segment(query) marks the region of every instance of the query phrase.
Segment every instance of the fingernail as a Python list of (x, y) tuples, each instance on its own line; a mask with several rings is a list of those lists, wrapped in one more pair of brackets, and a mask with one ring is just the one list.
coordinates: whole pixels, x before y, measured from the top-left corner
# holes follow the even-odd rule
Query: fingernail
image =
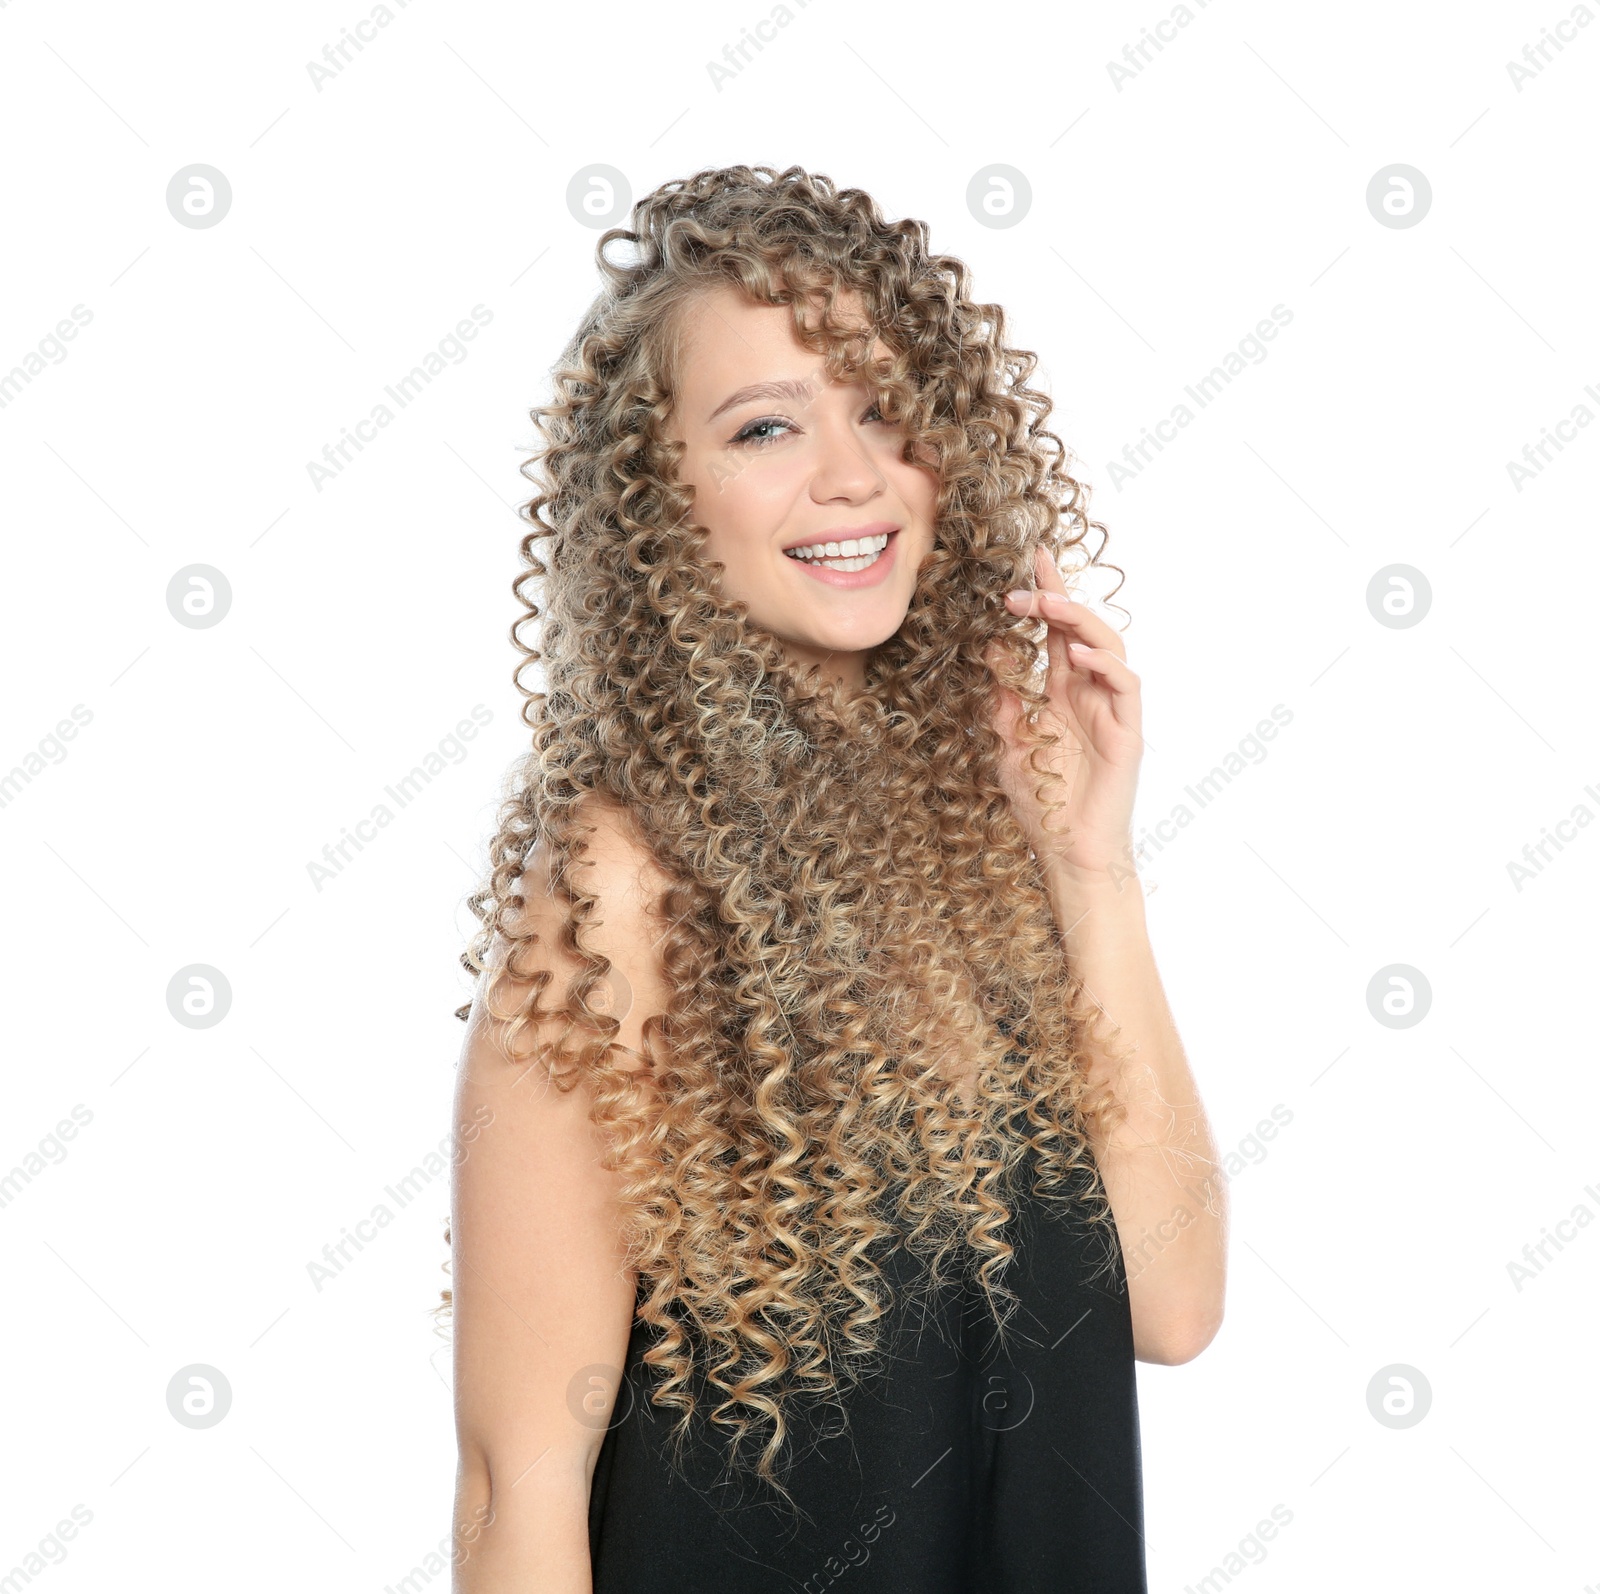
[(1026, 590), (1022, 589), (1014, 589), (1006, 594), (1007, 601), (1025, 601), (1030, 597), (1030, 593)]

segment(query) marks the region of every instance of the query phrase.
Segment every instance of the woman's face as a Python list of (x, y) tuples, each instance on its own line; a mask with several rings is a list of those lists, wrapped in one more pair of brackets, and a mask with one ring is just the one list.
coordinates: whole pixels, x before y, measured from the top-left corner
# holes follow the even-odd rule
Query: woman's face
[[(938, 482), (936, 469), (901, 461), (905, 430), (884, 423), (867, 385), (828, 382), (821, 359), (794, 339), (790, 307), (756, 305), (731, 287), (708, 290), (687, 310), (671, 436), (685, 445), (678, 478), (694, 491), (693, 519), (708, 529), (705, 558), (722, 562), (724, 596), (747, 603), (751, 621), (770, 633), (801, 668), (814, 663), (852, 690), (861, 689), (870, 652), (896, 632), (906, 615), (920, 567), (931, 552)], [(799, 561), (785, 550), (858, 541), (856, 556), (825, 564)], [(879, 339), (873, 357), (890, 352)], [(859, 316), (859, 301), (842, 307)]]

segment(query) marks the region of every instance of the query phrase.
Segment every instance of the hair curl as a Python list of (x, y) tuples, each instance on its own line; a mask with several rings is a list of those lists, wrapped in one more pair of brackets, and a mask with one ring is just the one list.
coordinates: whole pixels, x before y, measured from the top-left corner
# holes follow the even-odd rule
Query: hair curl
[[(1098, 560), (1107, 539), (1046, 420), (1052, 401), (1027, 385), (1037, 357), (1006, 345), (1002, 308), (970, 301), (967, 266), (929, 250), (925, 223), (885, 220), (869, 194), (799, 168), (734, 166), (663, 184), (596, 246), (604, 285), (552, 372), (554, 401), (530, 412), (545, 439), (514, 591), (526, 611), (510, 629), (532, 746), (508, 774), (485, 880), (468, 901), (480, 924), (462, 958), (514, 1054), (519, 1033), (559, 1019), (564, 1035), (535, 1048), (563, 1090), (583, 1079), (623, 1188), (639, 1318), (652, 1327), (653, 1404), (676, 1411), (679, 1440), (705, 1403), (737, 1455), (747, 1434), (766, 1435), (754, 1470), (775, 1487), (791, 1398), (830, 1398), (876, 1365), (889, 1292), (877, 1261), (897, 1234), (940, 1280), (952, 1263), (981, 1288), (1001, 1333), (1016, 1303), (1007, 1286), (1009, 1193), (1031, 1146), (1037, 1195), (1082, 1203), (1091, 1224), (1114, 1222), (1086, 1135), (1110, 1130), (1121, 1114), (1110, 1090), (1090, 1091), (1083, 1066), (1101, 1016), (1067, 961), (1040, 869), (999, 785), (985, 644), (1002, 639), (1009, 685), (1042, 747), (1044, 626), (1004, 611), (1003, 592), (1031, 584), (1034, 549), (1042, 545), (1070, 582)], [(905, 425), (904, 459), (938, 459), (935, 541), (900, 629), (873, 653), (859, 695), (794, 665), (721, 587), (668, 436), (684, 307), (705, 289), (732, 284), (757, 304), (792, 306), (796, 336), (842, 381), (869, 369), (885, 418)], [(567, 873), (583, 847), (585, 798), (626, 814), (667, 880), (660, 954), (672, 1001), (643, 1030), (654, 1094), (612, 1055), (618, 1019), (590, 1001), (612, 965), (580, 942), (595, 903)], [(585, 963), (559, 1008), (539, 1005), (549, 971), (519, 972), (534, 935), (519, 924), (522, 874), (541, 840), (567, 916), (563, 947)], [(951, 1014), (976, 1004), (990, 1027), (962, 1041), (977, 1084), (961, 1095), (943, 1064)], [(874, 362), (860, 321), (834, 314), (849, 292), (892, 355)], [(505, 980), (533, 980), (517, 1010), (498, 1014), (492, 998)], [(540, 648), (523, 640), (543, 580)], [(542, 658), (548, 690), (524, 686), (523, 671)], [(607, 258), (613, 242), (634, 246), (625, 264)]]

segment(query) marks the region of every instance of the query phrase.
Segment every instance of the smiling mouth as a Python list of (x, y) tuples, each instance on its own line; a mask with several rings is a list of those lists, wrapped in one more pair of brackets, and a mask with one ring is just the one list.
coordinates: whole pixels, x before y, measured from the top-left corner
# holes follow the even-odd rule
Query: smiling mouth
[(785, 550), (786, 557), (842, 572), (852, 572), (866, 569), (878, 561), (897, 532), (890, 532), (854, 539), (823, 543)]

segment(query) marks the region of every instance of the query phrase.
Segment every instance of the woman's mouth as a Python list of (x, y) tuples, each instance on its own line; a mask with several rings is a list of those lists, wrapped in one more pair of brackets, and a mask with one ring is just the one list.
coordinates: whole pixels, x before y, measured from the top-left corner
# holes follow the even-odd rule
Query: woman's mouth
[(897, 530), (838, 541), (832, 541), (785, 550), (786, 557), (806, 567), (810, 572), (834, 585), (866, 585), (886, 571), (892, 562), (892, 551), (898, 535)]

